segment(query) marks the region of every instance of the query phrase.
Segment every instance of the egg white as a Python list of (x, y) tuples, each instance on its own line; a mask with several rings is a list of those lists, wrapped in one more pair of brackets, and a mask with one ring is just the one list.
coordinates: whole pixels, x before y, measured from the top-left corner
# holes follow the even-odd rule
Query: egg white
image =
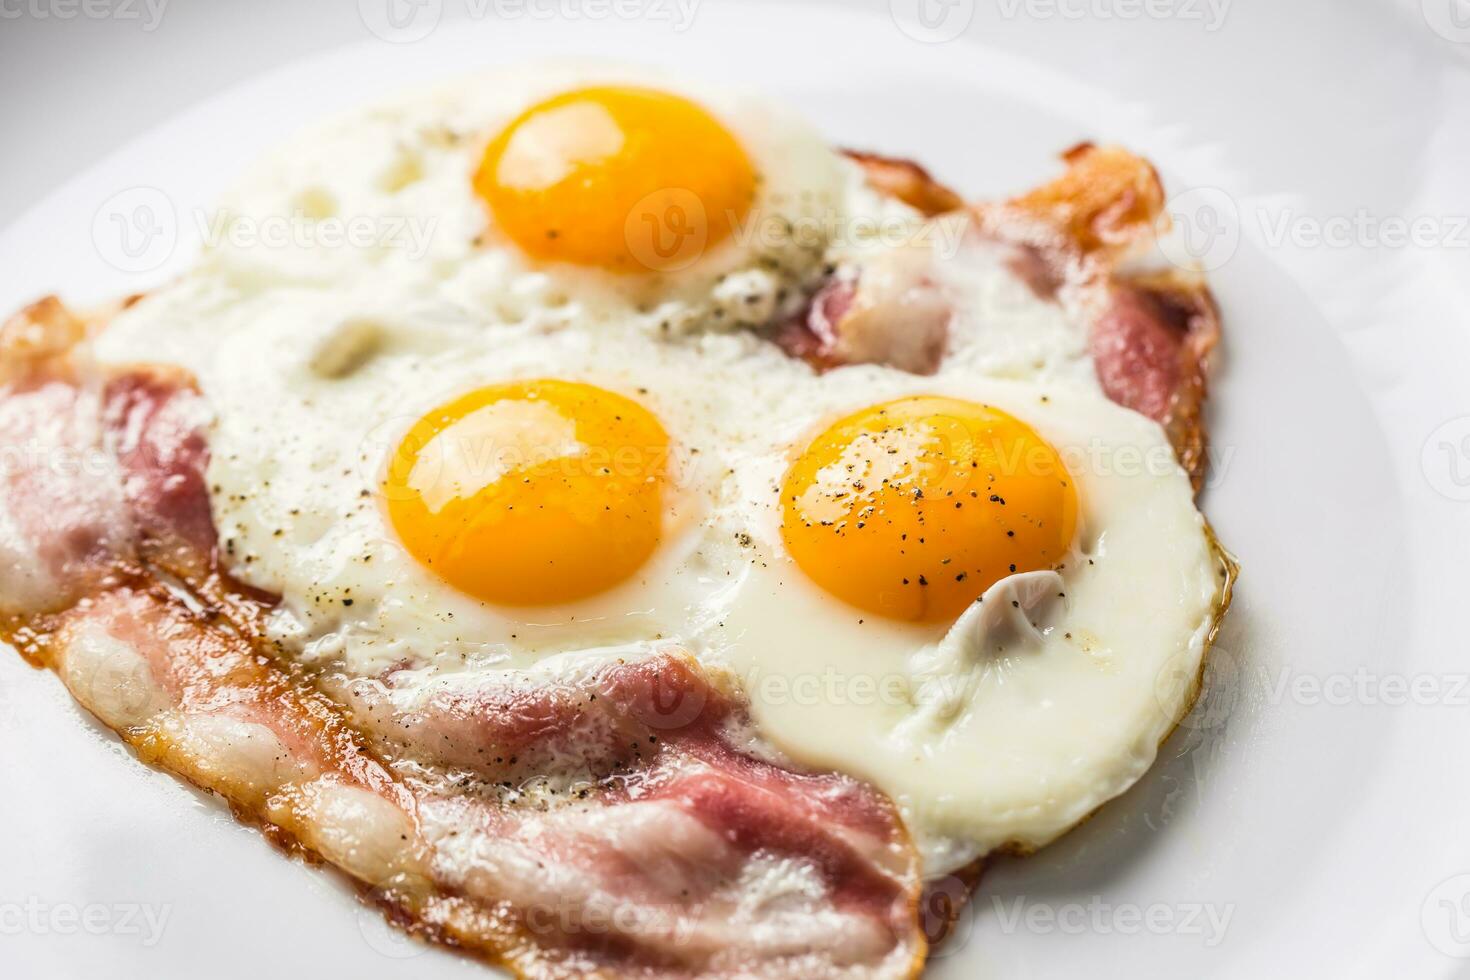
[[(802, 290), (820, 273), (830, 239), (858, 239), (905, 217), (907, 210), (866, 189), (857, 166), (831, 150), (811, 126), (765, 101), (624, 66), (544, 65), (472, 76), (346, 115), (302, 133), (256, 164), (208, 216), (204, 264), (244, 288), (396, 282), (406, 291), (430, 292), (478, 320), (559, 323), (635, 318), (647, 329), (674, 333), (716, 320), (731, 328), (768, 321), (800, 304)], [(622, 84), (675, 90), (710, 110), (745, 149), (758, 173), (753, 211), (728, 236), (658, 274), (632, 275), (528, 259), (499, 231), (471, 183), (489, 141), (526, 108), (558, 92), (593, 84)]]

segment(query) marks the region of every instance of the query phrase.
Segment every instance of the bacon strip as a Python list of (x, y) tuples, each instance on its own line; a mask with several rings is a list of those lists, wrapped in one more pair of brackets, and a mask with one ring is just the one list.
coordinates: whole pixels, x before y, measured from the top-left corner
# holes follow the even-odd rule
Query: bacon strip
[(803, 359), (823, 370), (846, 364), (878, 363), (916, 374), (934, 374), (942, 360), (948, 340), (952, 309), (931, 280), (915, 269), (904, 252), (894, 251), (861, 270), (861, 279), (832, 278), (815, 293), (803, 315), (779, 327), (775, 340), (787, 353)]
[[(54, 349), (42, 356), (10, 359), (0, 399), (0, 446), (40, 445), (39, 455), (10, 452), (0, 542), (4, 628), (30, 658), (55, 670), (74, 697), (148, 761), (211, 791), (281, 847), (339, 868), (396, 923), (424, 937), (462, 947), (528, 976), (907, 977), (918, 972), (926, 949), (916, 909), (920, 887), (917, 857), (891, 805), (870, 788), (839, 775), (790, 771), (739, 750), (743, 704), (687, 655), (672, 649), (643, 661), (595, 665), (572, 674), (484, 674), (468, 687), (427, 686), (422, 698), (386, 679), (311, 675), (257, 638), (271, 600), (237, 587), (216, 564), (204, 477), (203, 404), (186, 377), (150, 368), (95, 375)], [(88, 473), (53, 464), (68, 452), (94, 459)]]
[(1189, 473), (1197, 491), (1202, 486), (1207, 462), (1205, 426), (1202, 417), (1210, 362), (1221, 333), (1219, 313), (1210, 291), (1199, 281), (1182, 275), (1161, 274), (1117, 279), (1110, 287), (1107, 304), (1094, 322), (1090, 340), (1091, 353), (1103, 390), (1113, 401), (1137, 411), (1163, 424), (1182, 466)]
[(1161, 423), (1197, 490), (1203, 484), (1206, 435), (1202, 415), (1210, 363), (1221, 333), (1218, 306), (1200, 278), (1182, 273), (1122, 274), (1116, 264), (1156, 236), (1163, 218), (1164, 192), (1156, 171), (1147, 161), (1119, 147), (1099, 147), (1084, 142), (1062, 155), (1069, 168), (1056, 180), (994, 208), (982, 209), (987, 227), (1003, 227), (1018, 218), (1037, 222), (1060, 235), (1062, 256), (1049, 262), (1053, 269), (1065, 264), (1067, 252), (1078, 257), (1102, 300), (1090, 312), (1090, 348), (1099, 381), (1108, 397)]
[(904, 202), (927, 216), (931, 216), (960, 209), (964, 203), (959, 194), (934, 179), (926, 169), (914, 161), (850, 149), (842, 152), (863, 167), (868, 184), (884, 194)]
[(1067, 243), (1086, 254), (1099, 254), (1110, 259), (1120, 257), (1153, 233), (1164, 203), (1163, 187), (1154, 168), (1145, 160), (1120, 147), (1081, 143), (1061, 154), (1067, 168), (1061, 176), (1004, 204), (1004, 208), (1031, 216), (1063, 234)]
[[(1163, 216), (1164, 192), (1156, 171), (1147, 161), (1119, 147), (1081, 143), (1062, 154), (1068, 168), (1057, 179), (1007, 201), (975, 205), (971, 210), (979, 233), (1017, 246), (1014, 270), (1042, 300), (1059, 300), (1060, 286), (1070, 278), (1085, 286), (1091, 300), (1076, 310), (1089, 324), (1091, 354), (1102, 389), (1112, 400), (1161, 422), (1197, 490), (1202, 485), (1206, 460), (1203, 409), (1210, 363), (1221, 334), (1219, 311), (1205, 283), (1184, 273), (1123, 275), (1118, 264), (1155, 236)], [(935, 371), (944, 347), (944, 320), (926, 305), (903, 309), (888, 303), (876, 312), (887, 320), (885, 329), (874, 329), (872, 311), (853, 300), (864, 272), (848, 273), (846, 279), (835, 279), (822, 288), (800, 318), (779, 328), (776, 339), (784, 349), (824, 370), (841, 364), (877, 361), (921, 374)], [(870, 185), (930, 216), (958, 208), (958, 196), (914, 163), (869, 154), (848, 153), (863, 167)]]

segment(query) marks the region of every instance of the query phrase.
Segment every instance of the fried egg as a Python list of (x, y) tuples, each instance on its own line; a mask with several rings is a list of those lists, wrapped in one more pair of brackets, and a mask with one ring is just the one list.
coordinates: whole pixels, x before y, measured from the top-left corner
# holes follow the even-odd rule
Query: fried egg
[[(1138, 779), (1188, 705), (1198, 670), (1223, 597), (1222, 564), (1165, 435), (1156, 423), (1107, 401), (1087, 374), (1079, 331), (981, 245), (944, 274), (958, 313), (950, 353), (931, 377), (871, 364), (820, 372), (718, 314), (725, 283), (767, 277), (754, 305), (769, 313), (834, 254), (827, 239), (785, 264), (742, 238), (737, 220), (767, 207), (794, 220), (825, 209), (898, 208), (855, 191), (854, 172), (807, 127), (747, 98), (554, 73), (499, 86), (469, 83), (356, 116), (303, 139), (244, 181), (228, 207), (232, 215), (264, 215), (293, 202), (327, 213), (434, 215), (441, 225), (420, 259), (382, 249), (216, 247), (181, 281), (130, 308), (96, 343), (102, 361), (171, 360), (193, 371), (211, 407), (209, 484), (221, 551), (240, 580), (282, 597), (269, 628), (282, 649), (307, 667), (360, 679), (393, 675), (396, 691), (472, 683), (487, 673), (636, 657), (677, 645), (729, 680), (750, 702), (752, 752), (863, 777), (895, 799), (935, 875), (1003, 845), (1043, 845)], [(675, 183), (703, 208), (705, 246), (682, 268), (649, 268), (617, 223)]]
[(714, 321), (732, 327), (766, 322), (801, 303), (801, 292), (821, 270), (827, 243), (846, 228), (861, 236), (903, 217), (904, 209), (867, 190), (858, 171), (802, 121), (764, 101), (629, 68), (544, 67), (479, 76), (348, 115), (296, 138), (258, 164), (208, 217), (204, 263), (246, 289), (276, 284), (329, 285), (367, 281), (421, 294), (490, 322), (559, 324), (634, 316), (648, 329), (672, 333)]

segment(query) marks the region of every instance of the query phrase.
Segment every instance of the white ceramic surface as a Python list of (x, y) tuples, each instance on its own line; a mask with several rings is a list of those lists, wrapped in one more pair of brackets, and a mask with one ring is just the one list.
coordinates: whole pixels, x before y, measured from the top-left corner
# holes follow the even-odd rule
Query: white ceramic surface
[[(1140, 785), (1052, 849), (989, 873), (956, 940), (934, 959), (934, 977), (1459, 976), (1470, 961), (1469, 664), (1465, 609), (1470, 587), (1470, 193), (1470, 20), (1459, 0), (1383, 3), (1078, 0), (885, 0), (856, 8), (662, 0), (633, 18), (572, 15), (578, 4), (531, 4), (550, 18), (432, 0), (417, 5), (361, 0), (365, 42), (288, 67), (226, 92), (148, 133), (39, 203), (0, 236), (0, 307), (8, 309), (50, 289), (79, 302), (152, 287), (186, 264), (199, 233), (191, 217), (253, 155), (300, 123), (408, 84), (520, 59), (588, 54), (638, 60), (763, 89), (793, 102), (837, 142), (915, 156), (972, 196), (1006, 193), (1050, 173), (1055, 152), (1085, 137), (1126, 143), (1157, 162), (1223, 303), (1227, 344), (1211, 410), (1215, 467), (1203, 506), (1244, 571), (1202, 703)], [(396, 937), (328, 876), (282, 859), (214, 803), (140, 764), (70, 702), (54, 678), (0, 657), (0, 971), (11, 977), (327, 976), (448, 978), (491, 975), (482, 966)]]

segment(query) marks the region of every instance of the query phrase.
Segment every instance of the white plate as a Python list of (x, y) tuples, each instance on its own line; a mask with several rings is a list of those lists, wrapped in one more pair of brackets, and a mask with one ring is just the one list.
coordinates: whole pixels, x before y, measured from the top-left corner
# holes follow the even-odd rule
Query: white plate
[[(765, 89), (805, 110), (836, 142), (917, 156), (972, 196), (1004, 193), (1051, 173), (1053, 153), (1084, 137), (1124, 142), (1159, 164), (1182, 218), (1226, 234), (1198, 239), (1225, 312), (1227, 349), (1212, 403), (1215, 469), (1203, 506), (1245, 568), (1204, 702), (1137, 789), (1039, 857), (1000, 865), (987, 876), (957, 939), (936, 957), (934, 976), (1451, 976), (1470, 958), (1470, 835), (1465, 832), (1470, 711), (1465, 621), (1470, 535), (1470, 280), (1465, 175), (1470, 159), (1470, 86), (1455, 44), (1470, 40), (1441, 0), (1378, 5), (1312, 2), (1231, 8), (1224, 0), (999, 1), (893, 0), (872, 12), (700, 2), (682, 32), (673, 0), (628, 19), (450, 16), (442, 25), (409, 18), (396, 43), (370, 42), (298, 64), (231, 91), (149, 133), (39, 204), (0, 237), (0, 306), (10, 309), (49, 289), (80, 301), (153, 286), (187, 263), (196, 231), (191, 218), (250, 157), (300, 123), (410, 83), (522, 58), (609, 54)], [(7, 780), (0, 821), (0, 955), (10, 976), (172, 976), (250, 977), (317, 970), (360, 978), (489, 976), (482, 966), (397, 938), (329, 877), (283, 860), (213, 803), (141, 765), (70, 703), (55, 679), (0, 657), (0, 762)], [(361, 0), (365, 19), (391, 35), (378, 0)], [(130, 253), (114, 216), (135, 222)], [(431, 20), (440, 2), (400, 8)], [(1420, 243), (1393, 244), (1401, 225)]]

